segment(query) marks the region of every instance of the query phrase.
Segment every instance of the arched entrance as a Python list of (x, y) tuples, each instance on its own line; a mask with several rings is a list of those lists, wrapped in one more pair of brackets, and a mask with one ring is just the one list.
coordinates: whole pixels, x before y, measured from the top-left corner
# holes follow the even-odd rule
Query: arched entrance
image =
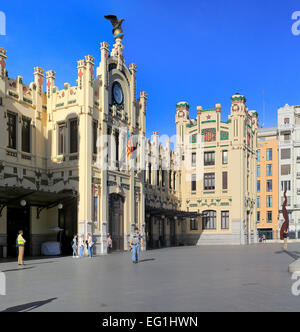
[(122, 251), (124, 250), (124, 198), (121, 196), (117, 194), (111, 194), (109, 197), (109, 223), (108, 232), (111, 234), (113, 243), (113, 250)]

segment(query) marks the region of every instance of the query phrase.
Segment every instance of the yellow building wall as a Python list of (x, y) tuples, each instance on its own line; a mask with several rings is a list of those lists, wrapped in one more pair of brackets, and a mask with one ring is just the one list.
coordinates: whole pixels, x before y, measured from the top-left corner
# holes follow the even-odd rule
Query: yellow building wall
[(58, 211), (57, 207), (47, 210), (43, 210), (40, 214), (40, 219), (37, 218), (37, 208), (35, 207), (31, 207), (31, 234), (36, 235), (42, 235), (53, 234), (53, 230), (52, 229), (58, 226)]

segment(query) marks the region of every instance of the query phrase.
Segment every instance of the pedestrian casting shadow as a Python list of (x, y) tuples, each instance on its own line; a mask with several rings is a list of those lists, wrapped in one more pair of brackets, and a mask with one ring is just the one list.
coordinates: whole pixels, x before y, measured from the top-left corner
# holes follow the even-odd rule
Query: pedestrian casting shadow
[(138, 261), (140, 262), (140, 263), (152, 261), (156, 261), (155, 260), (154, 258), (150, 259), (146, 259)]
[(300, 259), (300, 252), (296, 251), (292, 251), (282, 250), (283, 251), (278, 251), (274, 253), (276, 254), (280, 254), (284, 253), (296, 260), (299, 259)]
[(35, 268), (36, 267), (28, 267), (24, 268), (20, 268), (8, 270), (4, 270), (0, 272), (13, 272), (27, 270)]
[(51, 299), (43, 301), (39, 301), (26, 304), (13, 307), (8, 308), (1, 312), (28, 312), (36, 309), (42, 306), (52, 302), (58, 298), (51, 298)]

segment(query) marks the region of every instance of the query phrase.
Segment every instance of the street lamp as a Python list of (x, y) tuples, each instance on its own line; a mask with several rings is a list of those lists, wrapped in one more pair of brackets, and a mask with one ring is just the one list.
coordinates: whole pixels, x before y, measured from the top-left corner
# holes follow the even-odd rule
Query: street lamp
[(24, 207), (28, 204), (27, 203), (26, 200), (21, 200), (20, 203), (21, 206)]
[(63, 204), (59, 203), (61, 204), (58, 204), (58, 209), (61, 210), (63, 209)]

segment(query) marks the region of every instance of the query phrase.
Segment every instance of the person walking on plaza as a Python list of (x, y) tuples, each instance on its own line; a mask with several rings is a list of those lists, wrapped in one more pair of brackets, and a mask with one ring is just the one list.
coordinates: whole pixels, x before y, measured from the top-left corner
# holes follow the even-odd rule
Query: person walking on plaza
[(83, 257), (84, 249), (84, 237), (82, 234), (79, 238), (78, 244), (79, 252), (79, 257), (81, 258)]
[(75, 235), (72, 242), (73, 256), (73, 258), (78, 258), (78, 237), (79, 236)]
[(136, 228), (135, 227), (134, 232), (131, 236), (130, 243), (130, 247), (132, 251), (132, 262), (135, 264), (139, 263), (140, 257), (140, 252), (141, 248), (143, 245), (143, 238), (138, 228)]
[(87, 243), (88, 250), (89, 254), (89, 257), (92, 258), (93, 256), (93, 247), (94, 245), (91, 234), (88, 234)]
[(23, 262), (24, 257), (24, 253), (26, 240), (23, 237), (23, 231), (20, 231), (18, 237), (17, 236), (18, 253), (18, 265), (20, 266), (24, 265), (24, 260)]

